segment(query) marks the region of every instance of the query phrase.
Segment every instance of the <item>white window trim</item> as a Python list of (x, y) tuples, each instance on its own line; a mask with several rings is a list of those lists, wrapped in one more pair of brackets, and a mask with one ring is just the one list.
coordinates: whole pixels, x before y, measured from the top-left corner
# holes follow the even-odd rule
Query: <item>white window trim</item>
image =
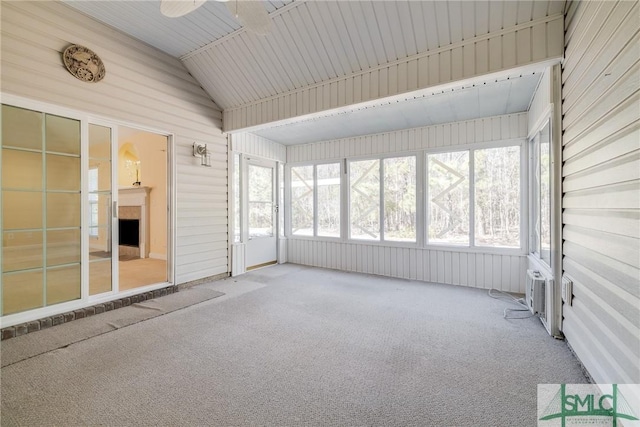
[[(346, 159), (345, 187), (347, 188), (347, 198), (346, 202), (347, 210), (347, 233), (345, 237), (346, 242), (358, 243), (387, 246), (414, 248), (420, 247), (421, 231), (418, 225), (423, 221), (420, 221), (419, 195), (422, 191), (422, 184), (419, 179), (421, 158), (420, 151), (411, 151), (413, 152), (395, 153), (385, 153), (384, 155), (372, 156), (354, 157)], [(384, 159), (414, 157), (416, 168), (416, 232), (415, 241), (402, 241), (385, 239), (384, 226)], [(350, 167), (351, 162), (366, 161), (369, 160), (379, 160), (379, 175), (380, 179), (379, 192), (379, 240), (360, 239), (351, 237), (351, 214)]]
[[(528, 254), (529, 242), (529, 215), (528, 211), (529, 199), (528, 167), (527, 138), (521, 137), (484, 142), (455, 145), (409, 151), (402, 151), (390, 153), (362, 155), (344, 158), (287, 163), (285, 170), (285, 207), (286, 237), (297, 240), (349, 243), (363, 245), (390, 247), (412, 248), (450, 252), (478, 253), (500, 255), (524, 256)], [(507, 147), (508, 146), (520, 146), (520, 247), (500, 247), (471, 245), (475, 239), (475, 224), (470, 222), (470, 245), (458, 245), (443, 243), (428, 243), (428, 190), (426, 171), (428, 154), (464, 151), (470, 151), (470, 179), (474, 176), (473, 151), (483, 149)], [(416, 232), (416, 242), (405, 242), (390, 240), (382, 240), (350, 239), (350, 204), (349, 163), (353, 161), (372, 160), (383, 160), (389, 158), (407, 157), (416, 155), (416, 213), (417, 217)], [(292, 167), (332, 164), (341, 162), (341, 238), (322, 236), (309, 236), (293, 235), (291, 231), (291, 205), (290, 188)], [(474, 187), (470, 184), (470, 215), (475, 221), (474, 202)], [(381, 197), (381, 209), (384, 209), (383, 202)], [(381, 215), (381, 228), (384, 221)]]
[[(286, 236), (296, 239), (308, 240), (337, 242), (342, 241), (343, 229), (343, 210), (344, 166), (342, 161), (338, 160), (328, 161), (324, 160), (317, 162), (309, 162), (290, 164), (285, 165), (285, 197), (287, 201), (285, 209), (285, 218), (290, 218), (286, 223)], [(317, 167), (324, 165), (338, 164), (340, 169), (340, 237), (324, 236), (318, 235), (318, 202)], [(293, 229), (291, 217), (292, 206), (291, 187), (292, 180), (291, 173), (291, 168), (313, 166), (313, 207), (312, 220), (313, 236), (293, 234)], [(289, 196), (287, 198), (287, 188)]]

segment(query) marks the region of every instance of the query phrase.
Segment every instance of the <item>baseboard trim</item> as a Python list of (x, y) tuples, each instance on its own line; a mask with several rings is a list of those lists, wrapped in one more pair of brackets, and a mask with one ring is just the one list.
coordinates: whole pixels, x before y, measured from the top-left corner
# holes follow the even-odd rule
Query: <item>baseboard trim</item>
[(154, 259), (165, 260), (166, 262), (167, 258), (166, 254), (162, 254), (156, 253), (150, 252), (152, 253), (149, 253), (148, 257)]

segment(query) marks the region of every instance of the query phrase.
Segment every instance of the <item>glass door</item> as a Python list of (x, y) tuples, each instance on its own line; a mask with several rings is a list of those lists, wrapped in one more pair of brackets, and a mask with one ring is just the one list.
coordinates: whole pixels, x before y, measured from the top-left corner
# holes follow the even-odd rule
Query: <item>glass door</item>
[(114, 214), (113, 210), (112, 183), (112, 152), (113, 146), (112, 139), (113, 133), (110, 127), (93, 124), (89, 124), (88, 172), (87, 177), (87, 225), (88, 235), (89, 291), (90, 296), (101, 294), (115, 290), (113, 280), (114, 257), (117, 257), (117, 245), (114, 245), (113, 234)]
[(2, 271), (0, 284), (2, 316), (81, 299), (81, 125), (80, 120), (7, 105), (2, 105), (2, 204)]
[(246, 261), (247, 269), (257, 268), (277, 262), (277, 239), (275, 221), (277, 213), (275, 183), (276, 175), (275, 162), (262, 162), (255, 160), (248, 160), (246, 184), (248, 225), (248, 239), (246, 253)]

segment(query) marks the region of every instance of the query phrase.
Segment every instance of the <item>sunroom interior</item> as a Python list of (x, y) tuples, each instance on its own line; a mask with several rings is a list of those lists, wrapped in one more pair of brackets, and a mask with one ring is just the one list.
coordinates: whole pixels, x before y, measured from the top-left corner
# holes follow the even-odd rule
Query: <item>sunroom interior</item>
[[(274, 26), (266, 37), (245, 30), (220, 2), (210, 1), (186, 16), (172, 20), (159, 13), (159, 2), (2, 2), (2, 325), (3, 329), (161, 287), (224, 278), (283, 262), (414, 280), (523, 294), (533, 271), (544, 281), (544, 304), (538, 314), (550, 337), (565, 338), (595, 382), (640, 383), (640, 270), (637, 155), (640, 124), (638, 109), (637, 2), (494, 1), (490, 2), (320, 2), (263, 1)], [(82, 83), (66, 71), (60, 55), (71, 44), (85, 45), (102, 58), (108, 71), (103, 82)], [(60, 128), (73, 135), (59, 139)], [(138, 236), (130, 241), (123, 229)]]

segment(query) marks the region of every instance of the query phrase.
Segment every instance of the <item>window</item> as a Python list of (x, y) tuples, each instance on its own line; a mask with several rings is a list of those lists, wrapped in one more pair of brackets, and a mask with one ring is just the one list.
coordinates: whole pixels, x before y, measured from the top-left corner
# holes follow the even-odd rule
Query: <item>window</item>
[(469, 245), (469, 151), (464, 151), (446, 153), (430, 154), (427, 157), (428, 178), (429, 218), (428, 238), (430, 243), (443, 243), (459, 245)]
[(313, 227), (314, 211), (313, 207), (314, 193), (314, 189), (313, 166), (291, 167), (291, 198), (292, 202), (291, 215), (292, 235), (314, 236)]
[(350, 239), (416, 242), (416, 227), (416, 156), (411, 156), (358, 161), (350, 161), (349, 166), (350, 198)]
[(475, 220), (475, 246), (520, 247), (520, 146), (515, 146), (475, 150), (474, 154)]
[(325, 164), (291, 167), (291, 234), (298, 236), (340, 237), (341, 191), (341, 170), (340, 163)]
[(409, 157), (389, 158), (383, 160), (384, 176), (383, 186), (384, 190), (384, 240), (416, 242), (416, 156)]
[(437, 244), (512, 248), (520, 248), (521, 198), (521, 148), (519, 144), (511, 146), (429, 154), (427, 156), (427, 181), (428, 243)]
[(356, 239), (379, 240), (380, 224), (380, 160), (368, 160), (364, 161), (354, 161), (349, 163), (350, 189), (350, 219), (351, 223), (350, 232), (350, 238)]
[(550, 265), (551, 233), (551, 215), (550, 172), (550, 141), (551, 137), (550, 130), (550, 125), (548, 121), (543, 129), (533, 137), (529, 144), (530, 154), (530, 171), (531, 175), (530, 179), (531, 215), (530, 227), (531, 231), (531, 244), (530, 251), (538, 255), (540, 259)]
[(340, 237), (340, 201), (341, 197), (340, 186), (340, 163), (316, 165), (317, 179), (316, 178), (317, 197), (317, 236)]

